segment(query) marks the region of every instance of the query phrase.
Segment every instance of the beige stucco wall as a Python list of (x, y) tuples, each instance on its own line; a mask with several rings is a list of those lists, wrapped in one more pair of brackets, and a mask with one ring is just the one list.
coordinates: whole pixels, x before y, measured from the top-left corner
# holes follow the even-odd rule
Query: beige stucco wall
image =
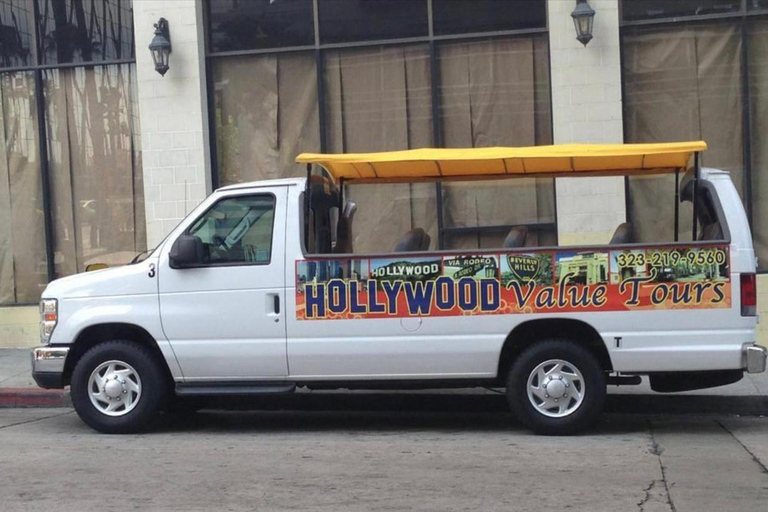
[(17, 348), (30, 347), (38, 345), (39, 335), (39, 315), (37, 306), (21, 306), (17, 307), (8, 307), (0, 308), (0, 348)]

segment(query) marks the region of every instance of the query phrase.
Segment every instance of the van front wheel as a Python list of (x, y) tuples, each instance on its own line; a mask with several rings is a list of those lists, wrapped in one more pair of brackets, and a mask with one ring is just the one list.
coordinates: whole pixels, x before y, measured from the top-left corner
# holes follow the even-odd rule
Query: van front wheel
[(517, 357), (508, 374), (506, 391), (508, 401), (513, 412), (520, 421), (535, 432), (548, 435), (570, 435), (583, 430), (595, 422), (602, 411), (606, 394), (606, 380), (605, 373), (594, 355), (583, 347), (573, 342), (562, 340), (550, 340), (537, 343), (526, 349)]
[(133, 433), (148, 429), (164, 404), (168, 389), (162, 364), (149, 348), (131, 341), (116, 340), (98, 344), (86, 352), (78, 362), (73, 372), (71, 383), (71, 396), (74, 408), (82, 420), (91, 427), (101, 432), (110, 434)]

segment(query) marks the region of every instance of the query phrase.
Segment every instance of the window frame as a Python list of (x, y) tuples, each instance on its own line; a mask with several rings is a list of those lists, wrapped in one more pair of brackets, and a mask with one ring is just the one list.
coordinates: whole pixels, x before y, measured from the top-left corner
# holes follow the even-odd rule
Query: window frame
[(194, 218), (179, 236), (197, 236), (191, 234), (192, 228), (204, 217), (219, 204), (226, 201), (235, 200), (244, 198), (265, 197), (271, 197), (273, 206), (273, 214), (270, 233), (271, 238), (270, 243), (268, 260), (265, 262), (248, 262), (248, 261), (208, 263), (202, 263), (195, 265), (184, 266), (185, 269), (192, 268), (242, 267), (261, 266), (267, 267), (272, 264), (275, 228), (275, 220), (277, 215), (278, 203), (276, 193), (266, 192), (232, 195), (220, 198), (203, 211), (200, 215)]

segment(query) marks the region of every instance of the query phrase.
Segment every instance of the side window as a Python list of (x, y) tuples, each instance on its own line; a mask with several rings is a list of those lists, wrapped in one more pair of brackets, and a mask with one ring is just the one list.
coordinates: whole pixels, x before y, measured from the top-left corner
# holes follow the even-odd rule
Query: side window
[(270, 264), (275, 207), (275, 196), (267, 194), (258, 195), (228, 198), (218, 202), (192, 225), (188, 233), (201, 239), (205, 252), (204, 257), (206, 264)]

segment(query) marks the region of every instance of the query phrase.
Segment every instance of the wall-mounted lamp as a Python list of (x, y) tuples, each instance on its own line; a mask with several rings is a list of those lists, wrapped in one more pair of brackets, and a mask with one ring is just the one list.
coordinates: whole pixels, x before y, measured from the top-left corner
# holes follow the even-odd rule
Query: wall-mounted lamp
[(577, 4), (571, 15), (573, 19), (578, 39), (585, 47), (593, 37), (592, 33), (593, 29), (593, 24), (595, 12), (589, 5), (587, 0), (577, 0)]
[(155, 30), (154, 37), (149, 46), (156, 71), (163, 76), (164, 76), (169, 69), (169, 57), (172, 49), (171, 44), (168, 22), (166, 19), (161, 17), (155, 25), (154, 23)]

